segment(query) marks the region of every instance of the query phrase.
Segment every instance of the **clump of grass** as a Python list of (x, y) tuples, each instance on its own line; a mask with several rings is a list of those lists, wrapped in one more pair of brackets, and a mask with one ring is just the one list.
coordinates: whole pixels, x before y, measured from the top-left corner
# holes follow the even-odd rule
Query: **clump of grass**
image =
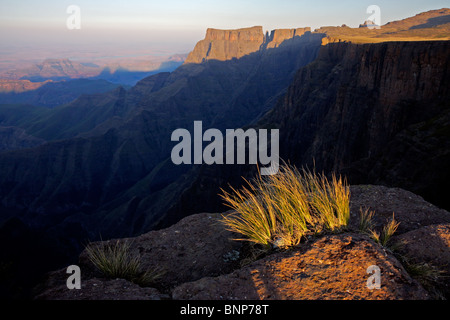
[(397, 230), (400, 224), (400, 223), (395, 220), (394, 214), (391, 220), (388, 224), (383, 227), (381, 234), (374, 230), (371, 230), (371, 236), (374, 241), (378, 243), (384, 247), (387, 247), (392, 237)]
[(370, 233), (373, 227), (373, 219), (375, 212), (367, 208), (363, 210), (364, 209), (360, 208), (359, 231), (365, 233)]
[(90, 260), (97, 269), (106, 277), (112, 279), (121, 278), (135, 283), (142, 286), (150, 285), (162, 275), (162, 270), (157, 269), (153, 270), (142, 270), (140, 257), (132, 254), (130, 250), (130, 243), (127, 241), (122, 241), (118, 240), (111, 243), (91, 244), (86, 247), (87, 254)]
[(233, 209), (235, 213), (223, 217), (223, 221), (230, 231), (236, 232), (244, 236), (241, 240), (245, 240), (266, 246), (270, 246), (284, 248), (298, 245), (303, 237), (309, 234), (314, 234), (326, 231), (336, 231), (347, 226), (350, 214), (349, 205), (350, 191), (344, 180), (333, 175), (330, 182), (325, 176), (304, 169), (300, 171), (293, 166), (283, 165), (277, 174), (263, 177), (260, 175), (250, 182), (246, 181), (249, 187), (244, 187), (240, 190), (232, 189), (232, 193), (225, 192), (221, 195), (227, 206)]

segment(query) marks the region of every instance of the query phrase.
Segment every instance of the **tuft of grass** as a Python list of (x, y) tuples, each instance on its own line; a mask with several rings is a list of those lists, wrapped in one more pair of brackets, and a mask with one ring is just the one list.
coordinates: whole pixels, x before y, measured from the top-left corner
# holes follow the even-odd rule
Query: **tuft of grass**
[(364, 211), (361, 207), (360, 210), (359, 229), (360, 232), (365, 233), (370, 233), (373, 227), (373, 219), (375, 212), (376, 211), (372, 211), (367, 208)]
[(350, 191), (344, 180), (333, 175), (330, 182), (325, 176), (304, 169), (300, 171), (293, 166), (283, 165), (277, 174), (263, 177), (259, 174), (252, 182), (246, 181), (249, 187), (244, 187), (240, 190), (232, 189), (232, 193), (224, 192), (221, 196), (227, 206), (233, 209), (235, 213), (224, 216), (222, 220), (229, 230), (240, 234), (245, 237), (235, 240), (244, 240), (270, 247), (284, 248), (298, 245), (303, 237), (309, 234), (314, 234), (326, 231), (337, 231), (347, 226), (350, 215), (349, 205)]
[(388, 246), (391, 239), (397, 230), (400, 224), (400, 223), (395, 220), (394, 214), (391, 220), (388, 224), (383, 227), (381, 234), (374, 230), (371, 230), (371, 236), (374, 241), (378, 243), (384, 247)]
[(159, 278), (163, 274), (162, 270), (142, 270), (140, 257), (132, 254), (130, 250), (130, 243), (127, 241), (122, 241), (118, 240), (111, 243), (89, 244), (86, 249), (89, 259), (98, 270), (103, 273), (104, 276), (111, 279), (115, 279), (119, 278), (127, 280), (142, 286), (146, 286), (151, 284)]

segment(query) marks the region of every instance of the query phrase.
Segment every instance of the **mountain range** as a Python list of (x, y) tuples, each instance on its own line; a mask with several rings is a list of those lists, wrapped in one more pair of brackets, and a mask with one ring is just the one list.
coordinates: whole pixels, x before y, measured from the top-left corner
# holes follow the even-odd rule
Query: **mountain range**
[[(87, 239), (127, 237), (168, 226), (193, 213), (224, 210), (218, 192), (229, 185), (238, 186), (243, 183), (242, 177), (252, 177), (257, 169), (253, 166), (176, 166), (170, 161), (171, 134), (175, 129), (184, 128), (192, 132), (194, 121), (203, 121), (203, 128), (276, 128), (280, 130), (280, 156), (298, 166), (313, 166), (319, 171), (344, 173), (351, 184), (373, 183), (405, 188), (446, 209), (450, 208), (446, 192), (449, 188), (450, 132), (449, 103), (450, 45), (448, 32), (450, 9), (440, 9), (383, 26), (379, 31), (365, 28), (327, 27), (311, 32), (310, 28), (284, 29), (264, 33), (262, 27), (227, 30), (208, 29), (205, 38), (197, 44), (182, 66), (171, 72), (161, 72), (139, 81), (131, 88), (118, 87), (105, 93), (85, 94), (75, 100), (51, 109), (24, 105), (0, 105), (0, 126), (9, 128), (0, 132), (0, 138), (13, 134), (23, 137), (12, 144), (7, 138), (0, 139), (6, 151), (0, 153), (0, 221), (2, 240), (1, 260), (8, 262), (11, 278), (17, 279), (36, 252), (46, 252), (50, 257), (41, 261), (33, 278), (16, 281), (33, 282), (41, 273), (73, 261)], [(31, 246), (26, 246), (23, 239), (35, 239)], [(64, 73), (72, 74), (67, 62)], [(15, 250), (7, 247), (10, 243), (17, 243)], [(18, 249), (23, 250), (20, 257), (13, 253)], [(12, 290), (8, 284), (3, 290)]]

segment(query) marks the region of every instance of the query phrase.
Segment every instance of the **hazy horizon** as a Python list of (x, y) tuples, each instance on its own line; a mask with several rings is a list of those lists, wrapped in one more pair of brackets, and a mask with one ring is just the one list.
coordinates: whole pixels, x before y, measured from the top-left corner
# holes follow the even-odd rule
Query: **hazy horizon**
[[(232, 29), (262, 25), (265, 31), (282, 28), (310, 27), (314, 29), (325, 26), (346, 24), (351, 27), (356, 27), (369, 17), (366, 10), (369, 5), (376, 4), (381, 8), (382, 24), (416, 15), (421, 12), (448, 7), (448, 1), (432, 0), (426, 3), (417, 0), (411, 1), (343, 1), (338, 3), (329, 0), (323, 1), (283, 0), (277, 2), (248, 0), (244, 1), (189, 1), (174, 0), (166, 1), (118, 0), (108, 1), (104, 0), (94, 1), (81, 0), (75, 1), (25, 0), (21, 1), (3, 0), (0, 4), (0, 40), (2, 44), (0, 51), (0, 63), (5, 65), (23, 62), (39, 61), (48, 58), (65, 58), (90, 60), (105, 57), (133, 55), (137, 57), (165, 55), (190, 52), (197, 42), (203, 38), (207, 28)], [(69, 5), (77, 5), (81, 11), (81, 30), (69, 30), (65, 24), (70, 15), (66, 12)]]

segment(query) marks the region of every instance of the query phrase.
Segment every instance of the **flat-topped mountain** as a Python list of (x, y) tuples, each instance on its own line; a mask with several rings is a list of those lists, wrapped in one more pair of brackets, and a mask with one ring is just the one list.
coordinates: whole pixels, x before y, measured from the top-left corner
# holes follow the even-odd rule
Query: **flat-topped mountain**
[(208, 60), (215, 60), (224, 61), (234, 59), (238, 59), (242, 57), (261, 50), (278, 47), (282, 43), (287, 40), (303, 36), (306, 32), (310, 32), (310, 28), (282, 29), (278, 29), (264, 34), (262, 26), (255, 26), (254, 27), (231, 30), (208, 29), (206, 33), (205, 39), (198, 42), (194, 49), (189, 55), (184, 64), (195, 63), (201, 63)]

